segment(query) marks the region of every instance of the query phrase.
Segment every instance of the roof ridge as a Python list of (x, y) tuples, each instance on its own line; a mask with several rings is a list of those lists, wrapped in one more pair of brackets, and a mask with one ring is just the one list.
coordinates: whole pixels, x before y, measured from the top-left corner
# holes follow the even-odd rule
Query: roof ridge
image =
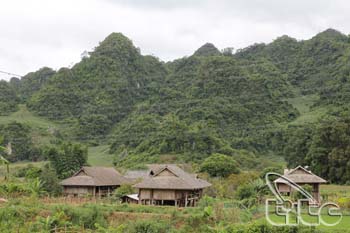
[(179, 174), (175, 173), (177, 172), (175, 171), (166, 165), (166, 166), (161, 169), (159, 169), (155, 174), (154, 172), (153, 177), (155, 177), (159, 175), (160, 173), (167, 169), (168, 170), (172, 173), (177, 177), (179, 177)]
[(289, 171), (287, 174), (292, 174), (292, 173), (300, 168), (304, 171), (310, 174), (315, 175), (314, 173), (313, 173), (309, 170), (300, 165), (297, 166), (297, 167)]

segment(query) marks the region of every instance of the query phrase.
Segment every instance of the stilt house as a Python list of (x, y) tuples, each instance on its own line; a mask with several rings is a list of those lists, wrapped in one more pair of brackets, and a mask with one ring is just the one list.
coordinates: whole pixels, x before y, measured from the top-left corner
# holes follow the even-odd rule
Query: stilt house
[[(320, 177), (314, 174), (306, 167), (299, 166), (293, 169), (286, 169), (283, 176), (287, 178), (300, 186), (306, 185), (310, 185), (312, 188), (311, 194), (318, 204), (320, 201), (320, 184), (328, 183), (327, 182), (327, 181)], [(283, 194), (289, 195), (294, 191), (292, 187), (289, 185), (287, 181), (281, 178), (279, 178), (274, 181), (276, 184), (278, 191)]]
[(121, 185), (129, 183), (129, 180), (124, 177), (117, 171), (111, 167), (83, 167), (71, 177), (64, 180), (60, 182), (64, 189), (64, 194), (67, 196), (86, 196), (86, 195), (102, 197), (110, 194), (117, 188)]
[(164, 205), (185, 206), (195, 206), (197, 202), (202, 196), (204, 188), (211, 186), (211, 184), (204, 180), (197, 178), (196, 174), (190, 174), (173, 164), (155, 164), (151, 165), (148, 165), (149, 169), (142, 181), (132, 186), (138, 189), (138, 200), (140, 204), (151, 205)]

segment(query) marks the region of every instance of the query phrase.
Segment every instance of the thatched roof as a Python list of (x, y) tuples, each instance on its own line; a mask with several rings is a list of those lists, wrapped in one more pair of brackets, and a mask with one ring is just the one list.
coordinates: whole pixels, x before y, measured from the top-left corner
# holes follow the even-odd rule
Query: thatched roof
[[(306, 168), (302, 167), (303, 166), (299, 166), (295, 168), (290, 170), (285, 170), (284, 178), (285, 177), (289, 179), (298, 184), (304, 184), (311, 183), (309, 184), (316, 183), (327, 183), (327, 181), (320, 177), (314, 174)], [(274, 181), (276, 183), (286, 183), (288, 182), (281, 178), (279, 178)]]
[(80, 170), (71, 177), (64, 180), (60, 182), (61, 185), (66, 186), (114, 186), (129, 183), (128, 179), (124, 177), (117, 171), (114, 168), (110, 167), (82, 167)]
[(141, 182), (134, 185), (133, 187), (137, 188), (152, 189), (168, 189), (187, 190), (202, 189), (211, 186), (211, 184), (204, 180), (197, 178), (195, 174), (190, 174), (186, 172), (177, 166), (173, 164), (148, 164), (149, 169), (149, 173)]
[(149, 169), (147, 170), (130, 170), (126, 171), (126, 173), (124, 175), (125, 178), (132, 180), (142, 179), (149, 175)]

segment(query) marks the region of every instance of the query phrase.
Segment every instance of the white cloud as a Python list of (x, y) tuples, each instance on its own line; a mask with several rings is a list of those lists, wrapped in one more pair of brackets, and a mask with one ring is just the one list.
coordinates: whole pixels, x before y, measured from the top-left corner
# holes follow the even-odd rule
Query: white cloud
[[(130, 38), (146, 54), (153, 54), (164, 60), (169, 60), (189, 55), (200, 46), (206, 42), (212, 42), (220, 48), (229, 47), (241, 48), (256, 42), (269, 42), (280, 35), (287, 34), (298, 39), (306, 39), (323, 30), (332, 27), (348, 34), (350, 30), (350, 3), (344, 0), (327, 1), (323, 0), (234, 0), (190, 0), (186, 1), (174, 0), (102, 0), (77, 0), (73, 1), (65, 0), (14, 0), (2, 2), (0, 9), (0, 69), (15, 73), (23, 74), (47, 66), (57, 69), (63, 66), (68, 66), (73, 62), (79, 61), (81, 53), (85, 50), (91, 50), (111, 32), (121, 32)], [(0, 75), (0, 78), (10, 78), (5, 75)]]

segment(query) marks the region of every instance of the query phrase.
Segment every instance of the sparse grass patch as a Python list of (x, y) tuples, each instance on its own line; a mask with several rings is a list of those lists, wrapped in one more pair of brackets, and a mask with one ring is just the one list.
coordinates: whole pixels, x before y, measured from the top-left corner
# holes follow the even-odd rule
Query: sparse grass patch
[(113, 161), (114, 155), (109, 153), (109, 146), (105, 145), (101, 145), (99, 146), (89, 147), (88, 150), (88, 163), (93, 166), (113, 166)]

